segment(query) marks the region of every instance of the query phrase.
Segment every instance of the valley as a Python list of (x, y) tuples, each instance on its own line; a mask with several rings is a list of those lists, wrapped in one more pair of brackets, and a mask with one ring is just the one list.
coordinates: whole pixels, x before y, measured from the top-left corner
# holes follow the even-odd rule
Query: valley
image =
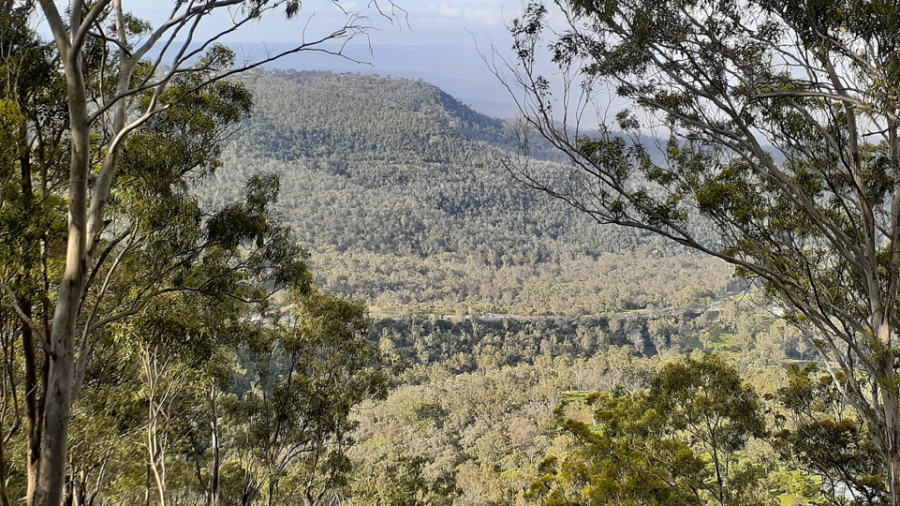
[[(320, 287), (332, 293), (359, 298), (374, 312), (487, 313), (594, 315), (637, 309), (686, 306), (698, 300), (718, 297), (736, 284), (729, 268), (716, 261), (695, 255), (659, 238), (611, 226), (599, 226), (587, 217), (516, 182), (503, 165), (515, 154), (517, 140), (509, 124), (477, 113), (425, 82), (364, 75), (281, 71), (246, 76), (256, 102), (254, 113), (232, 139), (208, 192), (213, 203), (235, 198), (239, 182), (256, 173), (273, 173), (281, 179), (280, 211), (308, 252)], [(554, 166), (553, 151), (536, 143), (534, 163)]]
[[(428, 83), (375, 76), (282, 70), (248, 75), (243, 79), (257, 100), (253, 115), (232, 138), (206, 194), (211, 203), (229, 201), (236, 183), (259, 171), (280, 177), (279, 212), (306, 248), (319, 290), (365, 303), (372, 321), (370, 339), (394, 374), (387, 400), (363, 403), (355, 412), (357, 448), (353, 448), (352, 496), (358, 505), (427, 504), (439, 505), (531, 504), (527, 491), (540, 477), (544, 458), (572, 450), (572, 442), (556, 432), (561, 416), (590, 420), (591, 406), (583, 400), (592, 391), (640, 395), (663, 366), (693, 353), (710, 352), (732, 358), (759, 392), (773, 396), (786, 384), (782, 367), (816, 359), (801, 334), (773, 315), (759, 289), (736, 277), (729, 266), (651, 235), (597, 223), (515, 180), (505, 166), (517, 153), (517, 140), (511, 123), (480, 115)], [(770, 463), (770, 487), (789, 473), (764, 444), (744, 457)], [(537, 143), (531, 163), (565, 175), (553, 151)]]
[[(900, 3), (869, 1), (528, 1), (506, 14), (503, 0), (407, 6), (399, 1), (228, 0), (176, 2), (0, 0), (0, 506), (900, 506), (900, 63)], [(332, 71), (373, 54), (387, 40), (398, 46), (383, 53), (401, 75), (442, 79), (431, 83), (364, 72), (300, 71), (333, 61)], [(466, 104), (506, 111), (512, 97), (522, 117), (492, 118)], [(435, 28), (408, 38), (413, 20)], [(471, 43), (490, 49), (463, 61)]]

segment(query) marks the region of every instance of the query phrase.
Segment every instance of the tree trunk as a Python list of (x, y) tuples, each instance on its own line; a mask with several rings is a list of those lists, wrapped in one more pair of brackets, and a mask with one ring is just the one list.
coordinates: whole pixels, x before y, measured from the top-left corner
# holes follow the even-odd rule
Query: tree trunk
[[(32, 506), (39, 473), (42, 426), (42, 416), (38, 408), (37, 362), (33, 330), (27, 325), (23, 325), (22, 340), (23, 346), (25, 377), (25, 411), (27, 438), (26, 467), (27, 484), (26, 495), (26, 506)], [(30, 301), (23, 301), (23, 312), (30, 318), (32, 314)]]
[[(0, 438), (0, 506), (11, 506), (8, 490), (6, 485), (7, 481), (7, 467), (5, 453), (5, 442)], [(2, 424), (0, 424), (0, 437), (3, 436)]]
[[(151, 469), (159, 498), (159, 506), (165, 506), (166, 502), (165, 495), (165, 479), (157, 457), (158, 447), (156, 432), (157, 428), (157, 415), (151, 415), (151, 419), (148, 424), (148, 431), (147, 442), (149, 459), (148, 462)], [(164, 454), (159, 457), (164, 458)]]
[(891, 496), (891, 504), (894, 506), (900, 505), (900, 448), (895, 448), (891, 449), (885, 457), (888, 472), (889, 488)]
[(62, 500), (62, 495), (65, 481), (69, 420), (71, 413), (71, 389), (73, 384), (74, 362), (74, 341), (75, 317), (80, 297), (81, 279), (70, 279), (62, 283), (51, 339), (52, 348), (49, 366), (45, 424), (41, 447), (41, 455), (36, 497), (38, 506), (59, 506)]
[(212, 412), (211, 431), (211, 443), (213, 454), (212, 472), (210, 490), (209, 506), (219, 506), (219, 488), (221, 460), (220, 451), (220, 445), (218, 432), (217, 407), (217, 389), (214, 384), (211, 388), (211, 396), (210, 394)]
[[(26, 492), (26, 506), (32, 506), (37, 482), (40, 459), (40, 451), (42, 428), (42, 413), (38, 400), (39, 390), (37, 378), (38, 360), (35, 345), (34, 329), (25, 321), (22, 325), (22, 342), (25, 378), (24, 383), (25, 414), (27, 435), (26, 468), (27, 485)], [(31, 151), (29, 145), (27, 127), (23, 124), (19, 133), (21, 145), (18, 157), (21, 169), (22, 191), (25, 213), (35, 213)], [(23, 297), (20, 304), (25, 317), (33, 323), (33, 305), (30, 297)], [(32, 267), (28, 253), (26, 252), (22, 272), (26, 285), (32, 281)]]
[(900, 417), (897, 416), (898, 404), (898, 398), (892, 391), (891, 393), (882, 396), (883, 409), (886, 415), (885, 426), (885, 447), (883, 450), (887, 472), (888, 482), (891, 498), (891, 504), (894, 506), (900, 506)]
[(65, 268), (59, 290), (51, 329), (45, 412), (44, 431), (41, 443), (41, 454), (36, 496), (36, 506), (57, 506), (61, 504), (66, 472), (68, 437), (74, 379), (76, 329), (86, 277), (85, 257), (87, 238), (86, 222), (87, 206), (87, 178), (89, 162), (90, 130), (80, 52), (66, 51), (64, 55), (70, 118), (71, 152), (68, 203), (68, 235)]
[(900, 393), (895, 385), (897, 380), (897, 374), (894, 368), (895, 355), (891, 347), (892, 333), (890, 322), (890, 316), (881, 313), (882, 320), (878, 328), (877, 337), (883, 348), (878, 358), (876, 380), (880, 388), (880, 415), (883, 420), (883, 428), (880, 439), (887, 469), (888, 484), (892, 506), (900, 506)]
[[(152, 473), (159, 499), (159, 506), (166, 506), (166, 489), (164, 464), (165, 454), (159, 443), (158, 434), (158, 423), (163, 407), (157, 400), (157, 392), (160, 376), (158, 360), (155, 352), (146, 349), (142, 351), (142, 356), (146, 386), (148, 394), (147, 433), (146, 445), (148, 454), (148, 464)], [(165, 402), (164, 398), (161, 402)]]

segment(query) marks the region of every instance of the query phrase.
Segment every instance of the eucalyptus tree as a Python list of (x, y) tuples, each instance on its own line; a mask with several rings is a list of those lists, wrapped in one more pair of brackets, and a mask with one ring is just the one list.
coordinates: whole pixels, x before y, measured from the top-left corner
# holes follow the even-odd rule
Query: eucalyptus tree
[(847, 492), (853, 495), (857, 504), (885, 504), (889, 501), (886, 485), (879, 477), (884, 462), (866, 429), (852, 413), (831, 376), (819, 374), (817, 364), (809, 364), (803, 368), (792, 366), (787, 369), (787, 385), (778, 389), (775, 399), (784, 409), (775, 415), (778, 429), (772, 431), (772, 444), (784, 463), (789, 463), (790, 469), (799, 470), (820, 482), (822, 486), (815, 486), (815, 492), (830, 504), (845, 504)]
[[(12, 19), (17, 30), (3, 30), (5, 63), (17, 62), (18, 67), (3, 66), (6, 78), (3, 100), (4, 156), (4, 189), (3, 211), (25, 217), (8, 225), (36, 219), (34, 240), (11, 228), (1, 232), (30, 247), (16, 259), (35, 267), (1, 279), (3, 293), (20, 319), (26, 355), (26, 393), (30, 441), (28, 504), (59, 505), (65, 481), (69, 422), (96, 334), (102, 327), (139, 313), (150, 299), (173, 290), (213, 291), (235, 271), (270, 274), (270, 287), (304, 281), (300, 260), (283, 231), (270, 227), (264, 215), (273, 187), (262, 180), (243, 208), (225, 208), (216, 217), (206, 216), (183, 190), (192, 179), (214, 170), (219, 139), (247, 112), (252, 100), (242, 88), (223, 81), (228, 76), (255, 68), (285, 55), (305, 51), (342, 53), (322, 45), (332, 40), (341, 43), (368, 30), (369, 18), (346, 12), (346, 23), (313, 39), (303, 34), (291, 48), (242, 63), (219, 40), (264, 16), (281, 15), (294, 19), (302, 13), (298, 0), (212, 0), (171, 2), (168, 16), (155, 27), (129, 14), (123, 0), (72, 1), (64, 11), (51, 0), (0, 3), (3, 22)], [(139, 257), (154, 261), (143, 290), (119, 286), (118, 269)], [(27, 25), (32, 10), (39, 11), (54, 43), (44, 44)], [(165, 209), (139, 205), (139, 190), (149, 197), (161, 193), (178, 205)], [(373, 1), (369, 12), (396, 20), (392, 3), (385, 12)], [(151, 186), (161, 170), (170, 189)], [(177, 240), (174, 244), (153, 238), (164, 230)], [(215, 23), (216, 32), (201, 38), (205, 26)], [(235, 227), (226, 220), (244, 220)], [(40, 197), (28, 201), (29, 192)], [(116, 292), (129, 292), (123, 300)], [(32, 56), (30, 64), (20, 56)], [(225, 14), (226, 25), (217, 14)]]
[(345, 453), (352, 444), (350, 410), (364, 400), (384, 397), (387, 380), (374, 347), (367, 341), (369, 322), (364, 307), (334, 297), (297, 289), (290, 290), (291, 316), (275, 308), (262, 319), (259, 312), (232, 298), (183, 291), (167, 293), (151, 300), (139, 316), (107, 326), (95, 336), (98, 359), (89, 362), (86, 381), (90, 384), (75, 404), (70, 444), (79, 449), (69, 457), (65, 504), (103, 504), (111, 501), (152, 504), (240, 504), (249, 506), (263, 504), (333, 504), (344, 497), (351, 465)]
[(528, 494), (545, 504), (566, 505), (602, 505), (625, 504), (660, 505), (759, 505), (772, 503), (764, 484), (766, 471), (762, 463), (753, 463), (740, 453), (751, 439), (765, 436), (765, 420), (758, 397), (751, 387), (744, 384), (734, 368), (715, 355), (697, 358), (685, 358), (662, 367), (649, 389), (624, 396), (621, 391), (591, 394), (584, 400), (595, 408), (592, 425), (560, 416), (559, 427), (572, 446), (566, 451), (550, 451), (538, 470), (543, 475), (529, 487)]
[(241, 478), (233, 479), (232, 485), (243, 484), (240, 504), (245, 505), (257, 504), (264, 498), (266, 504), (302, 504), (308, 506), (332, 505), (347, 492), (351, 463), (346, 450), (354, 443), (351, 432), (355, 425), (350, 415), (353, 407), (366, 400), (383, 399), (387, 391), (386, 373), (376, 366), (380, 356), (368, 340), (369, 320), (364, 307), (338, 298), (313, 292), (305, 295), (296, 293), (291, 297), (290, 323), (277, 325), (252, 350), (246, 362), (251, 384), (249, 388), (223, 396), (221, 401), (223, 458), (241, 471)]
[[(598, 221), (646, 230), (735, 265), (738, 274), (759, 280), (768, 295), (784, 305), (786, 319), (813, 330), (814, 342), (828, 370), (847, 379), (834, 383), (855, 408), (884, 458), (893, 504), (900, 505), (900, 392), (897, 297), (900, 292), (900, 61), (900, 6), (896, 2), (852, 0), (682, 0), (667, 2), (645, 0), (557, 0), (560, 15), (551, 21), (547, 5), (533, 2), (511, 26), (517, 61), (508, 67), (522, 91), (518, 102), (528, 124), (568, 157), (570, 169), (547, 173), (519, 163), (510, 167), (519, 179), (567, 202)], [(542, 73), (544, 68), (567, 77), (560, 93)], [(585, 113), (596, 106), (600, 125), (587, 125)], [(700, 234), (713, 230), (718, 239), (705, 241)], [(547, 35), (549, 54), (541, 50)]]
[[(56, 265), (48, 258), (59, 253), (65, 228), (65, 201), (60, 197), (57, 184), (60, 174), (60, 162), (64, 155), (64, 134), (66, 126), (64, 82), (55, 68), (52, 49), (40, 40), (30, 26), (33, 4), (6, 0), (0, 3), (0, 148), (0, 176), (3, 182), (0, 192), (0, 284), (4, 315), (4, 347), (8, 351), (7, 372), (22, 370), (22, 374), (6, 374), (12, 383), (3, 393), (4, 401), (12, 401), (17, 405), (16, 420), (24, 419), (23, 428), (28, 441), (25, 462), (30, 491), (36, 482), (43, 422), (42, 372), (45, 368), (45, 357), (41, 345), (42, 330), (49, 328), (50, 300), (49, 279), (55, 278)], [(14, 294), (14, 304), (7, 297)]]

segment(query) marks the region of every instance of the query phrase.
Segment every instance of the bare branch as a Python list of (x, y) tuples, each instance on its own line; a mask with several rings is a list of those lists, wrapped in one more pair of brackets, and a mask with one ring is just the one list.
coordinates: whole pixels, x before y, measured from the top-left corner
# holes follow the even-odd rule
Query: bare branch
[(44, 334), (43, 329), (36, 325), (27, 315), (21, 307), (15, 294), (11, 288), (6, 284), (0, 281), (0, 287), (7, 295), (15, 311), (23, 323), (23, 324), (28, 326), (36, 335), (40, 336), (46, 350), (50, 350), (49, 342), (46, 335)]

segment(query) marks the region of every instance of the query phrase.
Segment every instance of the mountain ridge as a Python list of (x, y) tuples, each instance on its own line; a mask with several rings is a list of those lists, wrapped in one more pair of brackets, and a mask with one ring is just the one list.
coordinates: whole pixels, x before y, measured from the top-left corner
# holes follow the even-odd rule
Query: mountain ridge
[[(503, 164), (516, 148), (516, 137), (505, 122), (477, 113), (435, 86), (423, 82), (366, 75), (287, 71), (269, 71), (250, 74), (243, 80), (257, 98), (254, 113), (235, 136), (208, 191), (210, 202), (227, 202), (248, 176), (261, 172), (278, 174), (282, 180), (281, 207), (286, 221), (295, 229), (299, 241), (313, 252), (312, 262), (323, 290), (361, 298), (378, 308), (453, 313), (460, 310), (505, 313), (593, 314), (628, 309), (682, 305), (698, 296), (712, 296), (726, 289), (731, 275), (714, 262), (689, 256), (676, 244), (626, 228), (597, 225), (587, 216), (513, 180)], [(552, 161), (530, 158), (529, 163), (556, 171), (566, 170)], [(664, 267), (665, 277), (658, 277), (653, 267)]]

